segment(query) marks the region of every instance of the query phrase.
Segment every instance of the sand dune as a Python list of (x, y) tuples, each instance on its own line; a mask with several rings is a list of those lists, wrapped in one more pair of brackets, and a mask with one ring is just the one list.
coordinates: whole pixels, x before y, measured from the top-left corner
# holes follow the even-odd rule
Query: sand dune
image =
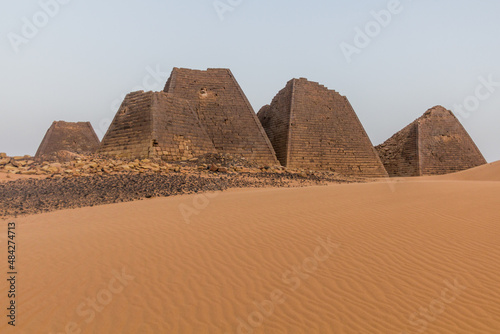
[[(15, 333), (394, 333), (500, 333), (500, 255), (499, 204), (500, 182), (413, 181), (390, 184), (376, 183), (288, 189), (241, 190), (205, 196), (182, 196), (56, 212), (15, 219), (18, 225), (19, 262), (18, 323)], [(13, 332), (4, 319), (0, 325), (0, 333)], [(6, 241), (6, 229), (1, 229), (0, 239)], [(1, 261), (1, 270), (6, 273), (6, 261)], [(2, 293), (2, 306), (7, 302)]]
[(456, 173), (439, 176), (437, 178), (445, 180), (458, 180), (481, 181), (500, 181), (500, 161), (492, 163), (467, 170)]

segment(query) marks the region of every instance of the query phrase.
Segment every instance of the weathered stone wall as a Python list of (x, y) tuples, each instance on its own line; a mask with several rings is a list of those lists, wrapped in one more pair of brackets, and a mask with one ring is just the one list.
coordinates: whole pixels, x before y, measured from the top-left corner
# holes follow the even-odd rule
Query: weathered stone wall
[(98, 151), (99, 154), (127, 158), (144, 158), (149, 156), (150, 149), (152, 145), (152, 132), (153, 128), (152, 123), (153, 114), (151, 109), (153, 92), (147, 92), (139, 91), (128, 94), (125, 98), (102, 141), (101, 145)]
[(221, 153), (238, 154), (248, 159), (262, 164), (273, 165), (278, 163), (273, 149), (254, 111), (243, 92), (230, 71), (226, 69), (210, 69), (203, 71), (175, 68), (165, 87), (164, 91), (188, 100), (198, 116), (201, 123), (206, 130), (216, 149)]
[(266, 132), (268, 137), (274, 148), (277, 158), (282, 165), (286, 167), (288, 160), (288, 136), (289, 132), (291, 104), (293, 88), (293, 83), (291, 80), (282, 91), (280, 91), (274, 98), (271, 104), (263, 107), (261, 109), (258, 113), (258, 117), (262, 125)]
[[(280, 161), (288, 167), (315, 170), (331, 170), (341, 174), (370, 177), (381, 177), (388, 176), (364, 129), (347, 99), (336, 92), (328, 89), (320, 84), (303, 79), (294, 79), (288, 83), (286, 88), (279, 93), (270, 106), (260, 112), (259, 117), (263, 123), (267, 133), (273, 138), (272, 142), (277, 144), (275, 150), (279, 152)], [(284, 146), (282, 141), (286, 141), (287, 159), (282, 161)], [(284, 130), (289, 126), (288, 131)]]
[(91, 154), (95, 153), (99, 146), (99, 140), (90, 122), (76, 122), (76, 123), (60, 121), (56, 121), (51, 125), (43, 139), (38, 149), (35, 157), (39, 158), (50, 155), (59, 151), (67, 151), (79, 154)]
[(156, 156), (161, 156), (168, 160), (183, 160), (207, 153), (215, 153), (215, 149), (189, 103), (185, 100), (163, 92), (140, 92), (129, 93), (122, 104), (104, 138), (99, 150), (100, 154), (125, 158), (144, 158)]
[(390, 177), (391, 176), (398, 176), (411, 177), (420, 175), (420, 170), (418, 148), (418, 124), (412, 123), (399, 132), (394, 135), (384, 143), (376, 147), (380, 157)]
[(155, 109), (153, 121), (153, 146), (154, 154), (162, 156), (169, 160), (184, 160), (208, 153), (216, 153), (216, 150), (208, 135), (188, 101), (162, 92), (153, 94), (153, 105)]
[(452, 112), (440, 106), (428, 110), (425, 114), (376, 148), (390, 176), (406, 176), (439, 175), (455, 172), (483, 165), (486, 161), (469, 135)]

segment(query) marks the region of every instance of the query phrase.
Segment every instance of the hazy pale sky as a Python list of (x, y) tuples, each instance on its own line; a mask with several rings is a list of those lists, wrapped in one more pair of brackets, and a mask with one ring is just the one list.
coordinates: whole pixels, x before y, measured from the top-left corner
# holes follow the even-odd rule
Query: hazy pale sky
[(292, 78), (304, 77), (333, 89), (348, 97), (374, 144), (381, 143), (438, 103), (454, 111), (489, 162), (500, 160), (500, 46), (497, 35), (500, 30), (500, 2), (496, 0), (393, 0), (387, 1), (349, 0), (219, 0), (118, 0), (97, 1), (89, 0), (4, 1), (0, 17), (0, 100), (1, 106), (0, 151), (13, 155), (34, 154), (46, 131), (54, 120), (90, 121), (101, 138), (126, 93), (136, 90), (162, 90), (173, 66), (200, 69), (219, 67), (230, 68), (257, 112)]

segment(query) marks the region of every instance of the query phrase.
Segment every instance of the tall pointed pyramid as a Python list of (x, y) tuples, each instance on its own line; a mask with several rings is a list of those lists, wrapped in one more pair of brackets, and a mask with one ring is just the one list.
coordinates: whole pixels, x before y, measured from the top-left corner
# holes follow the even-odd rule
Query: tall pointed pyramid
[(126, 158), (162, 157), (168, 160), (185, 160), (203, 154), (216, 152), (214, 147), (204, 128), (199, 121), (188, 101), (163, 92), (147, 92), (139, 91), (127, 95), (102, 141), (98, 154)]
[(252, 107), (229, 69), (209, 69), (205, 71), (174, 68), (171, 75), (166, 84), (164, 91), (189, 101), (218, 152), (223, 153), (237, 154), (258, 163), (270, 165), (278, 164), (273, 148), (262, 127)]
[(441, 106), (437, 106), (430, 109), (419, 118), (394, 135), (376, 148), (390, 176), (406, 176), (439, 175), (460, 171), (486, 164), (486, 160), (462, 125), (452, 112)]
[(302, 78), (289, 81), (284, 89), (277, 94), (270, 105), (265, 106), (259, 111), (258, 116), (276, 152), (278, 159), (283, 166), (316, 170), (331, 170), (344, 175), (348, 175), (368, 177), (386, 177), (387, 174), (371, 142), (353, 109), (346, 97), (317, 83)]
[(90, 122), (73, 122), (55, 121), (47, 131), (39, 147), (35, 156), (37, 158), (61, 151), (67, 151), (79, 154), (91, 154), (95, 153), (99, 146), (99, 140)]

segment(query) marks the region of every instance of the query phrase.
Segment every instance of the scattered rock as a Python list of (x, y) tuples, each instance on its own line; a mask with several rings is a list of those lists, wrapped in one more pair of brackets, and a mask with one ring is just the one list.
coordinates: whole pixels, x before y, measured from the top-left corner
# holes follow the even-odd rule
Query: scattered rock
[[(295, 174), (275, 174), (268, 172), (263, 173), (255, 169), (253, 174), (216, 174), (208, 173), (186, 174), (187, 169), (182, 169), (182, 173), (159, 174), (150, 172), (146, 173), (109, 174), (83, 173), (74, 170), (72, 174), (64, 173), (57, 173), (50, 176), (46, 179), (25, 179), (0, 183), (0, 216), (24, 214), (32, 214), (68, 208), (74, 208), (137, 200), (148, 196), (155, 197), (162, 197), (180, 194), (189, 194), (210, 191), (225, 190), (229, 188), (260, 187), (285, 187), (316, 184), (320, 184), (327, 180), (331, 182), (350, 182), (346, 180), (312, 178), (304, 179)], [(32, 172), (30, 169), (22, 172)]]
[(19, 171), (17, 167), (14, 166), (9, 164), (10, 165), (6, 165), (4, 168), (5, 171), (10, 172), (17, 172)]

